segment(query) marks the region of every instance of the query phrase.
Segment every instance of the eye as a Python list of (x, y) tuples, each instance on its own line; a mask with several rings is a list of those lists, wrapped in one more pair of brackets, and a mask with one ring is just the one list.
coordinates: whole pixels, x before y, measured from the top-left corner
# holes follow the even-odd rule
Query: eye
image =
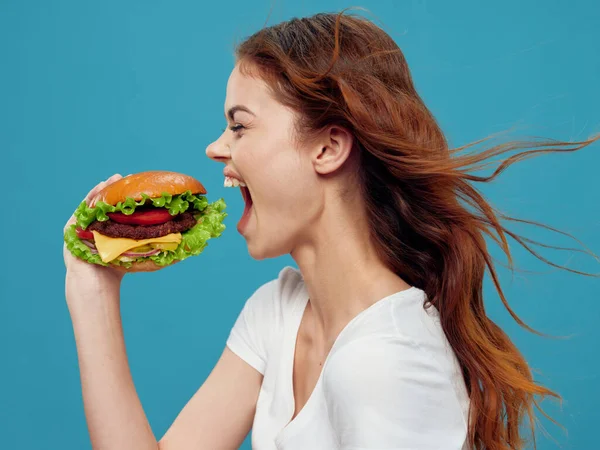
[(236, 124), (228, 128), (233, 132), (236, 133), (242, 129), (245, 128), (243, 125), (239, 124)]

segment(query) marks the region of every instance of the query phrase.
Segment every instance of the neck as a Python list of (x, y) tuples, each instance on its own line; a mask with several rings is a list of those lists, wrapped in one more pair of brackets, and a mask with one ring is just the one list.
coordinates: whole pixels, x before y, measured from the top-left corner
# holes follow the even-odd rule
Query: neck
[(411, 286), (385, 266), (376, 253), (375, 248), (368, 238), (369, 230), (365, 215), (361, 215), (357, 209), (345, 208), (339, 203), (335, 205), (322, 213), (313, 229), (318, 231), (295, 248), (291, 254), (303, 276), (310, 299), (310, 308), (314, 318), (313, 323), (315, 338), (322, 342), (323, 347), (329, 348), (339, 333), (353, 317), (379, 300)]

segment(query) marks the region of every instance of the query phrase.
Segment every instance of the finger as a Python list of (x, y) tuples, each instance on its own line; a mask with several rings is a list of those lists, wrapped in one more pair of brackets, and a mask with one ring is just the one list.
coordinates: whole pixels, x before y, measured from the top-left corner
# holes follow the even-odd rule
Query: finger
[(85, 199), (86, 202), (89, 207), (94, 207), (96, 198), (98, 193), (100, 192), (105, 185), (106, 184), (102, 184), (97, 188), (99, 189), (95, 189), (89, 192)]
[(95, 202), (92, 201), (97, 194), (99, 192), (108, 185), (124, 177), (119, 174), (114, 174), (106, 180), (101, 182), (92, 189), (87, 195), (85, 199), (89, 206), (94, 206), (91, 204)]
[(118, 180), (119, 179), (123, 178), (123, 176), (119, 174), (113, 174), (107, 181), (108, 185), (109, 184), (113, 182)]
[[(121, 174), (114, 174), (106, 180), (99, 183), (86, 195), (84, 199), (89, 206), (93, 206), (93, 200), (97, 193), (101, 191), (105, 187), (109, 184), (123, 178)], [(76, 219), (73, 214), (69, 219), (64, 227), (63, 234), (71, 225), (76, 223)]]
[(89, 191), (85, 198), (88, 202), (101, 190), (106, 186), (106, 182), (104, 181), (96, 185), (93, 189)]

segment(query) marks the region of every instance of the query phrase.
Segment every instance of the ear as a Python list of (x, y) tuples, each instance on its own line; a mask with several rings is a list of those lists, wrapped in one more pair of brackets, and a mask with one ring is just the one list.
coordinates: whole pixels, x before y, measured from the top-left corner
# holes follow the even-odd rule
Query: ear
[(319, 174), (324, 175), (332, 173), (340, 168), (349, 157), (354, 143), (354, 136), (345, 128), (338, 126), (331, 126), (322, 136), (317, 142), (319, 146), (315, 151), (313, 162), (315, 169)]

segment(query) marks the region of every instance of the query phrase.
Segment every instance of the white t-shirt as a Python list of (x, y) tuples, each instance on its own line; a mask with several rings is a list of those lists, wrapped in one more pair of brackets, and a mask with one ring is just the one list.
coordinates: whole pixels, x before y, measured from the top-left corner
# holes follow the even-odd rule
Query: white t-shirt
[(427, 311), (423, 307), (425, 292), (413, 287), (382, 299), (357, 315), (340, 333), (324, 363), (320, 377), (308, 401), (295, 418), (290, 423), (295, 407), (292, 379), (296, 336), (309, 297), (300, 272), (289, 266), (280, 271), (278, 278), (262, 285), (247, 301), (226, 342), (229, 348), (264, 376), (257, 404), (252, 431), (252, 449), (257, 450), (392, 450), (466, 450), (467, 423), (469, 399), (459, 365), (441, 327), (437, 310), (432, 305)]

